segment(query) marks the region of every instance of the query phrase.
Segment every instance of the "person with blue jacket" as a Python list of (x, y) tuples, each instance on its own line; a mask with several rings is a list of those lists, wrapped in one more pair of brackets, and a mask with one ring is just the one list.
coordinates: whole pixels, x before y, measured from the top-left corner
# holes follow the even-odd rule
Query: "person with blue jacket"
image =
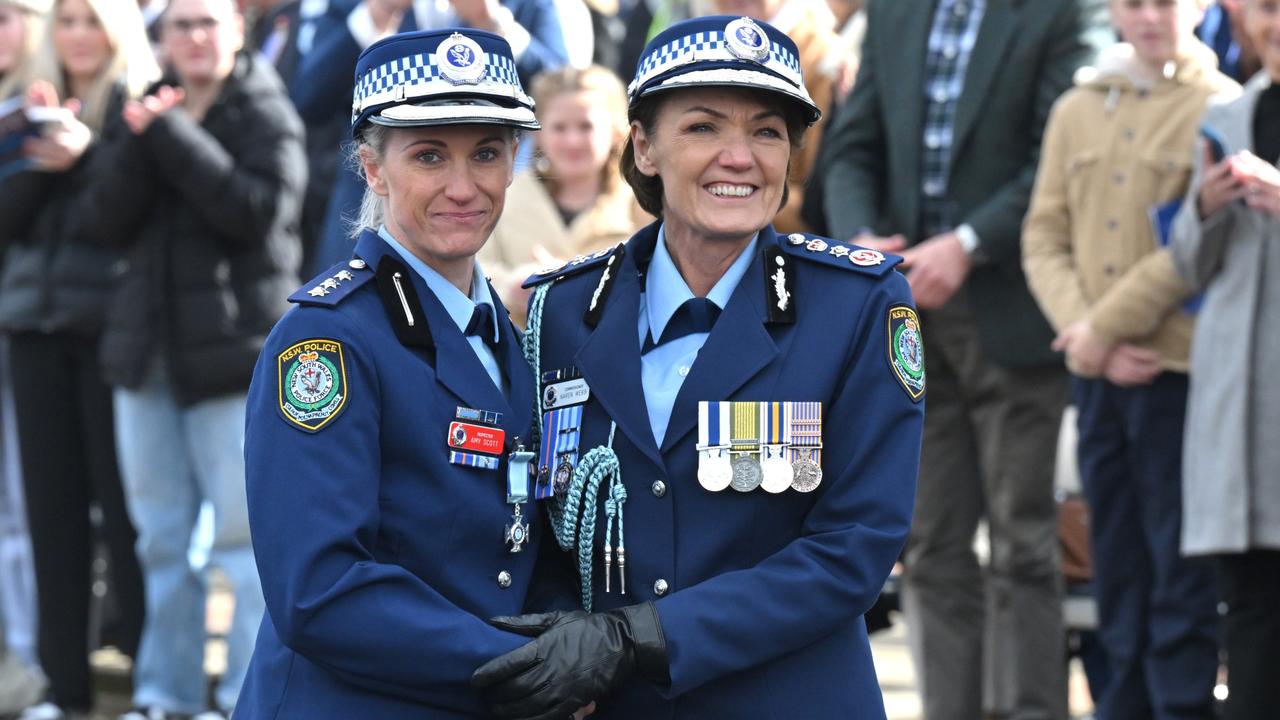
[(873, 605), (907, 537), (914, 495), (926, 394), (922, 329), (897, 257), (813, 235), (776, 233), (770, 223), (786, 201), (787, 167), (807, 128), (821, 115), (804, 88), (795, 43), (767, 23), (723, 15), (680, 22), (656, 36), (646, 48), (629, 91), (630, 139), (622, 158), (624, 174), (644, 209), (660, 219), (625, 243), (533, 276), (526, 350), (539, 379), (537, 422), (539, 470), (532, 495), (546, 504), (556, 544), (544, 540), (538, 573), (543, 584), (559, 576), (583, 609), (493, 619), (494, 626), (529, 636), (531, 642), (480, 667), (472, 679), (496, 718), (560, 719), (594, 700), (601, 718), (884, 718), (884, 711), (862, 615)]
[(496, 34), (465, 29), (399, 34), (369, 46), (357, 63), (351, 132), (368, 188), (353, 254), (299, 289), (290, 299), (296, 306), (276, 325), (256, 366), (248, 401), (245, 451), (250, 522), (267, 611), (236, 712), (236, 719), (471, 718), (485, 715), (479, 696), (467, 685), (471, 672), (487, 660), (519, 647), (527, 638), (489, 625), (485, 619), (523, 609), (540, 537), (528, 531), (541, 517), (532, 495), (530, 408), (535, 387), (515, 329), (475, 258), (502, 212), (520, 131), (539, 127), (516, 72), (510, 45)]

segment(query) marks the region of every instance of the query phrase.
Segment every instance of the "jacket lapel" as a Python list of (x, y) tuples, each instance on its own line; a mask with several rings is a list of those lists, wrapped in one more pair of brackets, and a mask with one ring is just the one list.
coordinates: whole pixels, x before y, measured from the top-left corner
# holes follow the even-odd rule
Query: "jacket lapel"
[(982, 107), (996, 76), (1000, 74), (1002, 61), (1019, 25), (1018, 11), (1024, 0), (989, 0), (987, 5), (965, 75), (963, 90), (957, 102), (952, 150), (952, 158), (957, 157), (968, 135), (976, 125)]
[(772, 362), (778, 353), (778, 348), (765, 327), (763, 248), (777, 243), (772, 228), (766, 227), (759, 235), (756, 255), (700, 351), (676, 398), (667, 431), (662, 444), (662, 453), (666, 453), (697, 425), (699, 400), (726, 400), (760, 371)]
[[(574, 363), (587, 381), (592, 394), (631, 442), (659, 467), (663, 465), (653, 435), (642, 387), (638, 327), (640, 288), (634, 241), (629, 244), (608, 302), (597, 326), (577, 352)], [(656, 224), (649, 228), (656, 236)]]
[[(884, 4), (884, 11), (891, 19), (884, 27), (902, 29), (890, 39), (881, 39), (883, 51), (874, 58), (879, 85), (886, 99), (882, 112), (882, 118), (892, 112), (894, 121), (886, 126), (886, 133), (903, 159), (900, 166), (907, 172), (904, 187), (918, 188), (924, 108), (924, 66), (935, 1), (921, 0), (911, 2), (899, 1)], [(899, 198), (904, 208), (903, 217), (914, 218), (918, 216), (918, 192), (904, 192)]]
[[(440, 302), (416, 271), (406, 268), (406, 273), (417, 295), (420, 307), (410, 309), (415, 315), (420, 313), (424, 316), (435, 346), (435, 378), (468, 407), (503, 412), (505, 417), (511, 413), (510, 406), (494, 384), (470, 345)], [(372, 268), (376, 268), (383, 257), (389, 255), (399, 261), (400, 256), (375, 233), (366, 231), (357, 242), (356, 254)], [(505, 317), (505, 308), (501, 314)]]

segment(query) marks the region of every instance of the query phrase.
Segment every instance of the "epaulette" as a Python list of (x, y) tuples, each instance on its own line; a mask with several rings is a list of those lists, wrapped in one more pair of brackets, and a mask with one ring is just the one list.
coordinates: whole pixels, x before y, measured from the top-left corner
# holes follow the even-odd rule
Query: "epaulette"
[(571, 276), (591, 268), (599, 266), (605, 262), (618, 247), (614, 246), (589, 255), (579, 255), (558, 267), (547, 269), (533, 274), (523, 282), (522, 287), (527, 289), (548, 281)]
[(304, 305), (334, 307), (358, 288), (374, 278), (374, 273), (363, 260), (357, 257), (333, 266), (304, 285), (289, 297), (287, 301)]
[(778, 244), (791, 255), (807, 259), (816, 262), (877, 277), (883, 276), (903, 261), (902, 257), (814, 235), (799, 233), (792, 233), (788, 235), (778, 235)]

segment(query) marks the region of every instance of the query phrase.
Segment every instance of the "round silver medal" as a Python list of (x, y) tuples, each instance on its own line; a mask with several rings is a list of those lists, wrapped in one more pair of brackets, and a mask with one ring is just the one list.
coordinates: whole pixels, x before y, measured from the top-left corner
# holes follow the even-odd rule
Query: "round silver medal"
[(746, 455), (740, 455), (731, 460), (732, 474), (731, 487), (740, 492), (749, 492), (760, 486), (762, 479), (761, 465), (757, 459)]
[(791, 487), (800, 492), (805, 493), (811, 492), (819, 486), (823, 474), (820, 465), (812, 459), (812, 454), (808, 453), (805, 457), (795, 460), (792, 465), (793, 471), (793, 478)]
[(720, 492), (728, 487), (733, 477), (733, 472), (729, 459), (719, 451), (713, 457), (710, 450), (702, 450), (700, 454), (697, 475), (698, 482), (703, 488), (711, 492)]
[(778, 450), (776, 454), (770, 453), (760, 463), (762, 478), (760, 486), (767, 492), (775, 494), (783, 492), (792, 486), (794, 474), (791, 463), (785, 458), (784, 451)]

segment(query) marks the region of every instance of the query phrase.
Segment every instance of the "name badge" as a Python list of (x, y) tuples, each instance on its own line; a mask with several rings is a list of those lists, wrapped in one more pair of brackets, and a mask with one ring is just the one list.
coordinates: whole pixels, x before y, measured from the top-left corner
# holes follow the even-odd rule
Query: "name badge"
[(455, 421), (449, 425), (448, 445), (452, 448), (494, 455), (500, 455), (504, 449), (505, 433), (502, 429)]
[(546, 385), (543, 391), (543, 410), (549, 410), (586, 403), (590, 396), (589, 386), (584, 378), (579, 378)]

